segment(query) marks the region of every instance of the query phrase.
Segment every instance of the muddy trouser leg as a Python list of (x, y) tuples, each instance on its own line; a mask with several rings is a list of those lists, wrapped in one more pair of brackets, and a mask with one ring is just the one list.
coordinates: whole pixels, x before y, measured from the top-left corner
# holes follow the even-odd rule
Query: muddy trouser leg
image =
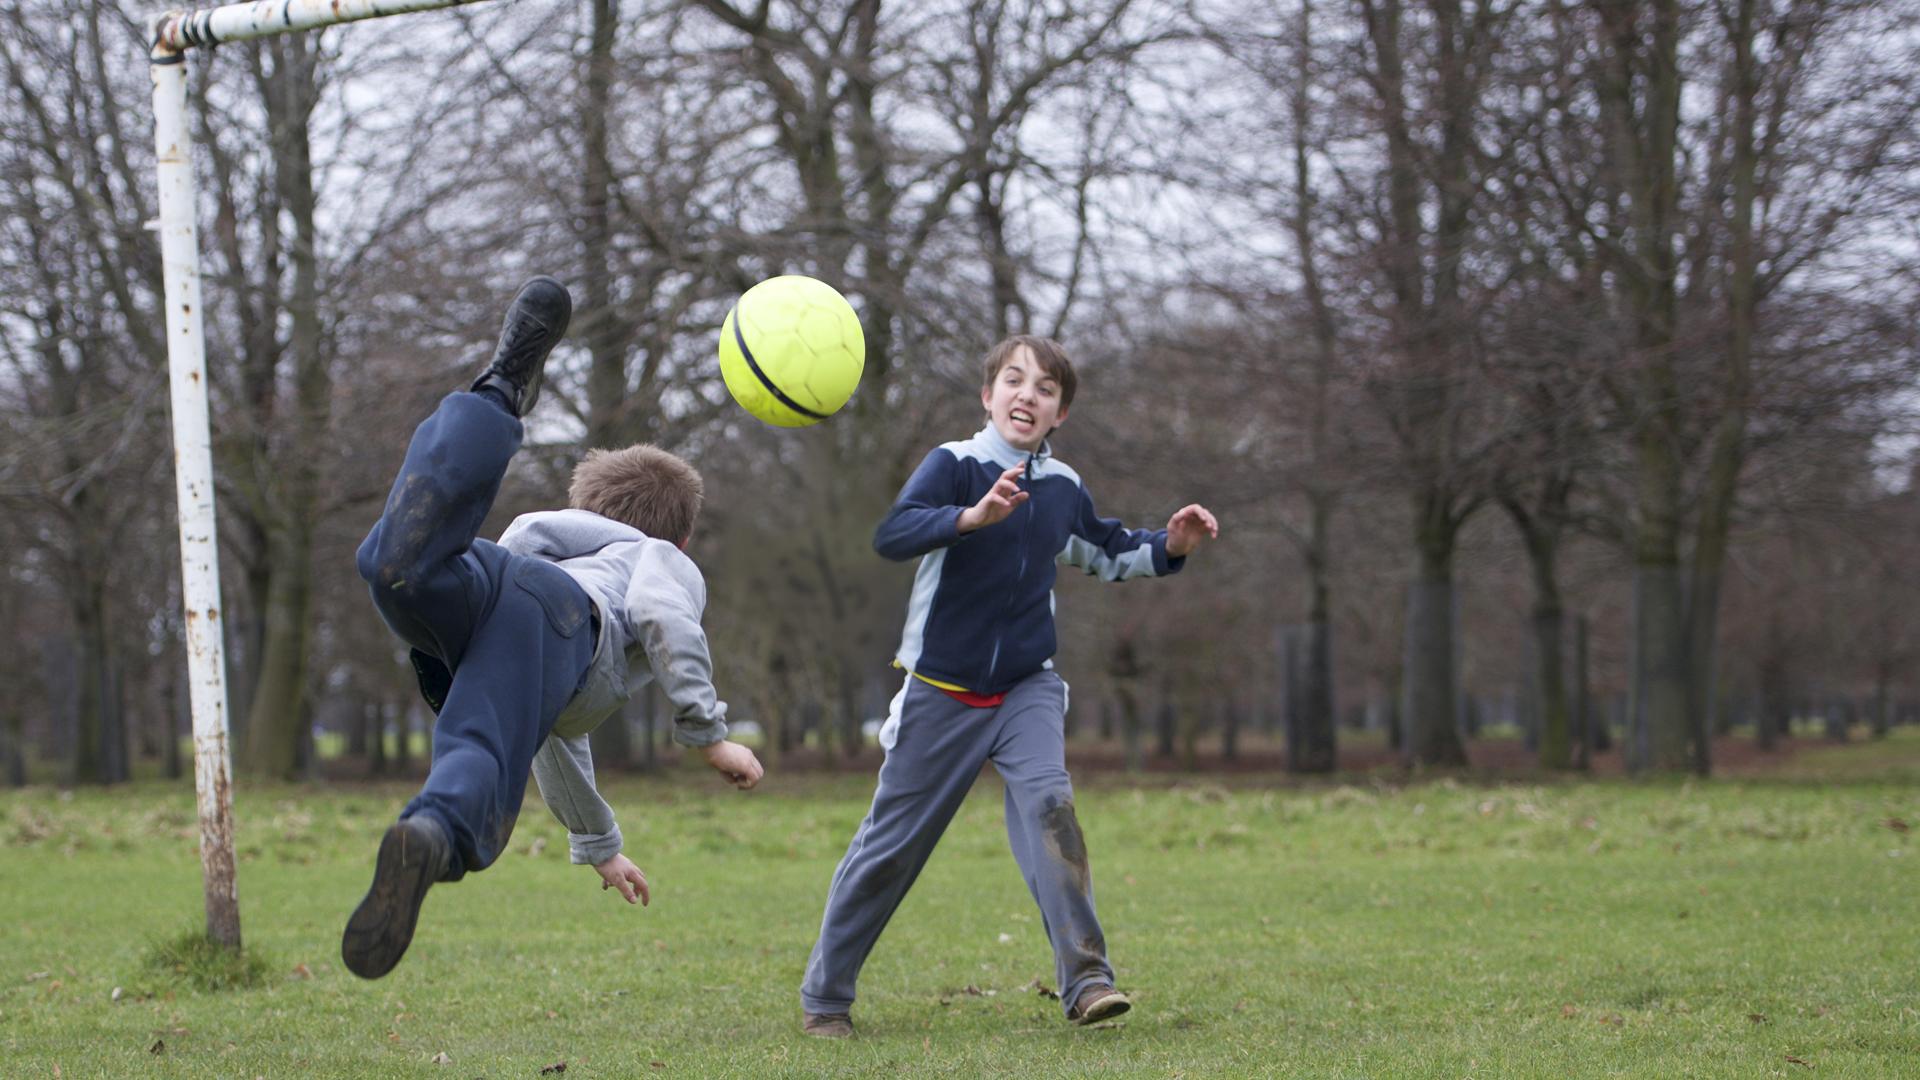
[(503, 846), (524, 791), (530, 760), (591, 659), (592, 635), (579, 629), (587, 620), (586, 594), (558, 568), (511, 555), (496, 545), (475, 539), (522, 437), (521, 422), (489, 399), (470, 393), (453, 393), (417, 427), (380, 519), (358, 549), (357, 566), (384, 621), (410, 646), (455, 672), (434, 732), (434, 762), (424, 789), (400, 816), (427, 812), (445, 826), (456, 853), (451, 877), (488, 865)]
[(872, 804), (831, 880), (819, 938), (809, 958), (801, 989), (802, 1008), (809, 1013), (846, 1013), (852, 1008), (859, 970), (983, 767), (991, 744), (994, 710), (970, 708), (910, 675), (891, 705), (890, 735), (883, 728), (883, 744), (891, 737)]
[(1041, 672), (1016, 685), (999, 708), (1000, 720), (991, 759), (1005, 781), (1006, 826), (1013, 853), (1040, 913), (1056, 959), (1056, 977), (1063, 1009), (1069, 1009), (1082, 989), (1093, 983), (1113, 984), (1114, 975), (1107, 959), (1104, 935), (1096, 915), (1087, 850), (1075, 810), (1073, 792), (1064, 761), (1064, 718), (1067, 690), (1064, 682), (1052, 672)]
[(357, 551), (357, 566), (383, 619), (406, 643), (453, 668), (459, 665), (473, 631), (489, 607), (498, 582), (470, 551), (522, 436), (521, 422), (484, 396), (463, 392), (449, 395), (416, 429), (381, 516)]

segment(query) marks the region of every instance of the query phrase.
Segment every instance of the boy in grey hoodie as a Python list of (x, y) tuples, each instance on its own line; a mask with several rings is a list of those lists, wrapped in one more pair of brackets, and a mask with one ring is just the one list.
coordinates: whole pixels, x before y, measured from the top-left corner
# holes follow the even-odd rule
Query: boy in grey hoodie
[(716, 696), (701, 618), (707, 594), (699, 570), (684, 553), (703, 497), (700, 475), (681, 459), (649, 445), (589, 453), (573, 474), (571, 509), (522, 515), (495, 544), (476, 537), (522, 436), (522, 420), (536, 399), (546, 357), (564, 334), (572, 304), (563, 284), (542, 276), (525, 284), (510, 306), (493, 360), (468, 392), (451, 393), (417, 429), (382, 514), (358, 552), (358, 567), (385, 622), (408, 644), (424, 697), (437, 713), (430, 776), (382, 839), (371, 888), (346, 925), (341, 952), (349, 970), (376, 979), (396, 965), (409, 945), (426, 889), (491, 865), (508, 842), (531, 768), (548, 807), (568, 829), (572, 862), (589, 864), (631, 904), (651, 898), (645, 876), (624, 854), (615, 815), (595, 787), (587, 735), (648, 681), (658, 680), (674, 709), (676, 742), (699, 748), (709, 764), (742, 790), (757, 785), (763, 770), (750, 749), (726, 740), (725, 705)]

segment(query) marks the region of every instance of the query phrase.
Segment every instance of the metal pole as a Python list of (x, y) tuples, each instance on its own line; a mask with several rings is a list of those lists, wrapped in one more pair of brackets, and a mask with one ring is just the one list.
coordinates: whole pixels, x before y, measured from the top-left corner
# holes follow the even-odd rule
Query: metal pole
[(234, 858), (226, 691), (213, 479), (191, 147), (186, 110), (186, 67), (182, 53), (156, 45), (152, 52), (159, 211), (181, 557), (207, 931), (210, 939), (235, 948), (241, 944)]
[(456, 6), (477, 0), (262, 0), (201, 11), (164, 13), (151, 22), (150, 72), (153, 78), (159, 214), (157, 225), (161, 242), (185, 616), (207, 932), (210, 939), (237, 949), (241, 942), (233, 841), (228, 718), (210, 432), (191, 144), (186, 107), (186, 49), (396, 14)]

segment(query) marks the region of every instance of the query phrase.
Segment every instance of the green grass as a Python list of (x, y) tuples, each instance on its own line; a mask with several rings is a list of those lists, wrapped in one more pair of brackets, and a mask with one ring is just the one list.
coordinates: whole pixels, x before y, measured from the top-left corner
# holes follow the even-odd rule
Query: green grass
[(534, 803), (499, 866), (430, 894), (412, 951), (381, 983), (356, 981), (337, 962), (338, 929), (364, 889), (378, 835), (409, 793), (400, 787), (240, 789), (240, 893), (249, 955), (267, 966), (259, 987), (211, 992), (148, 958), (202, 921), (192, 792), (156, 784), (65, 794), (42, 788), (0, 796), (0, 1062), (15, 1076), (333, 1076), (530, 1077), (563, 1060), (569, 1076), (947, 1075), (1312, 1076), (1920, 1076), (1920, 851), (1920, 731), (1882, 743), (1804, 752), (1784, 776), (1755, 780), (1480, 785), (1452, 780), (1300, 786), (1275, 777), (1185, 778), (1134, 788), (1116, 777), (1084, 777), (1079, 798), (1113, 960), (1138, 1006), (1120, 1024), (1075, 1030), (1031, 986), (1053, 975), (1037, 914), (1005, 848), (996, 782), (983, 780), (881, 942), (863, 975), (855, 1041), (829, 1044), (799, 1036), (796, 990), (831, 869), (865, 806), (870, 777), (782, 777), (744, 796), (693, 770), (613, 785), (631, 850), (655, 887), (651, 909), (628, 908), (566, 859), (563, 831)]

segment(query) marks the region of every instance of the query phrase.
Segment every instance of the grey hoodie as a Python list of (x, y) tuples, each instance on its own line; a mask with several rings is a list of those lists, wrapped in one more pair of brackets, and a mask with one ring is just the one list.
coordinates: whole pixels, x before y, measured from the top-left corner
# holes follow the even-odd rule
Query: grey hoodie
[(674, 741), (698, 748), (726, 738), (725, 706), (712, 686), (710, 653), (700, 621), (707, 598), (704, 581), (696, 565), (673, 543), (648, 537), (635, 528), (584, 510), (570, 509), (522, 515), (513, 521), (498, 542), (513, 553), (556, 563), (584, 588), (596, 608), (601, 628), (593, 660), (583, 684), (558, 716), (551, 736), (533, 758), (533, 774), (546, 804), (569, 830), (570, 854), (574, 863), (598, 863), (620, 852), (622, 841), (613, 813), (595, 787), (587, 734), (628, 701), (631, 692), (656, 679), (674, 709)]

